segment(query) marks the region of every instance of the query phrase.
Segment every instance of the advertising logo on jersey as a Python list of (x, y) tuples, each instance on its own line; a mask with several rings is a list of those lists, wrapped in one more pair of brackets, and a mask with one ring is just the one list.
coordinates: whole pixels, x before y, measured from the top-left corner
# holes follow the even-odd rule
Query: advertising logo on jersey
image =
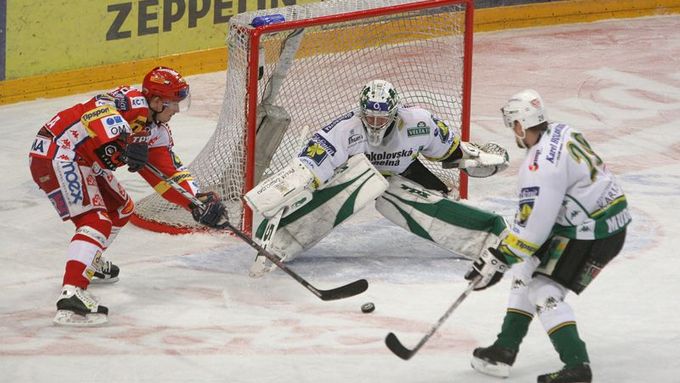
[(91, 110), (87, 112), (82, 115), (81, 120), (82, 124), (87, 127), (93, 121), (101, 118), (107, 116), (117, 114), (117, 111), (109, 105), (104, 105)]
[(365, 138), (363, 134), (356, 133), (354, 129), (350, 129), (350, 135), (348, 139), (348, 148), (350, 148), (356, 145), (365, 141)]
[(421, 121), (419, 121), (416, 127), (407, 129), (407, 136), (409, 137), (414, 136), (425, 135), (429, 135), (430, 133), (430, 129), (425, 122)]
[(84, 200), (83, 199), (82, 179), (79, 170), (74, 162), (58, 161), (61, 172), (62, 184), (62, 190), (66, 191), (67, 202), (71, 204), (76, 204)]
[(567, 125), (560, 124), (555, 126), (550, 137), (549, 146), (549, 150), (546, 156), (546, 160), (554, 164), (561, 156), (561, 152), (562, 146), (560, 145), (562, 138), (562, 132)]
[(354, 116), (354, 111), (351, 111), (337, 118), (327, 125), (321, 129), (323, 132), (328, 133), (339, 123), (342, 121), (347, 120)]
[(127, 132), (127, 123), (121, 115), (116, 114), (102, 119), (102, 124), (105, 132), (108, 138), (115, 138), (122, 134)]
[(30, 154), (37, 155), (42, 157), (46, 157), (52, 142), (50, 139), (44, 138), (39, 136), (35, 138), (31, 148)]
[(130, 103), (132, 108), (148, 108), (148, 104), (146, 98), (142, 96), (136, 96), (130, 98)]
[(519, 209), (517, 214), (515, 218), (515, 222), (518, 226), (522, 227), (526, 227), (527, 222), (533, 210), (534, 204), (536, 197), (538, 197), (540, 189), (539, 187), (528, 187), (520, 190), (519, 197)]

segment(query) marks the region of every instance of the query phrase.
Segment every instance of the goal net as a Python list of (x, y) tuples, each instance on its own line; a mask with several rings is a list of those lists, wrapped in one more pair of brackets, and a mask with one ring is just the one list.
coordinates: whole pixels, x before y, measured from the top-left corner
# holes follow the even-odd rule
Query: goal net
[[(374, 79), (384, 79), (395, 85), (403, 104), (420, 106), (431, 111), (468, 139), (472, 38), (472, 0), (331, 0), (239, 14), (230, 19), (228, 37), (228, 70), (223, 105), (216, 129), (204, 148), (188, 167), (203, 191), (215, 191), (224, 199), (233, 225), (251, 231), (252, 215), (240, 197), (261, 180), (281, 170), (299, 152), (316, 130), (358, 106), (359, 93), (365, 84)], [(188, 212), (166, 201), (158, 195), (151, 195), (138, 202), (133, 223), (155, 231), (179, 233), (200, 229)], [(465, 198), (467, 190), (466, 181), (457, 170), (442, 169), (441, 165), (421, 158), (422, 162), (436, 175)]]

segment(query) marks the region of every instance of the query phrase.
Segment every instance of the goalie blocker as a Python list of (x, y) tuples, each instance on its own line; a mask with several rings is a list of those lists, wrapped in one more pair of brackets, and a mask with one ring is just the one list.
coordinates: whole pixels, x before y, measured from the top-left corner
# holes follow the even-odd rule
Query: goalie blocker
[[(400, 176), (391, 176), (388, 182), (373, 166), (363, 153), (350, 158), (323, 187), (313, 190), (317, 179), (297, 158), (278, 175), (271, 177), (246, 194), (244, 199), (260, 219), (253, 236), (265, 247), (283, 260), (289, 260), (320, 241), (334, 228), (374, 200), (377, 210), (395, 224), (460, 256), (470, 259), (476, 259), (483, 249), (497, 244), (506, 227), (506, 223), (501, 216), (478, 209), (450, 199), (436, 191), (427, 189)], [(259, 277), (274, 268), (264, 257), (257, 257), (250, 271), (250, 276)]]

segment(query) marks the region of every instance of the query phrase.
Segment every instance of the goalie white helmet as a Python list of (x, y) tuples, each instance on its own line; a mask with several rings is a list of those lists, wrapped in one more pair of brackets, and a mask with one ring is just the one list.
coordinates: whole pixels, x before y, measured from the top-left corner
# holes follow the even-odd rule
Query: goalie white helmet
[(368, 133), (368, 141), (370, 145), (375, 146), (380, 144), (387, 129), (394, 120), (397, 112), (399, 97), (397, 92), (391, 83), (383, 80), (373, 80), (365, 85), (361, 92), (359, 103), (360, 105), (359, 115)]
[(501, 109), (506, 127), (513, 129), (515, 121), (519, 121), (523, 130), (529, 129), (546, 121), (546, 115), (542, 98), (535, 90), (530, 89), (526, 89), (512, 96), (508, 101)]

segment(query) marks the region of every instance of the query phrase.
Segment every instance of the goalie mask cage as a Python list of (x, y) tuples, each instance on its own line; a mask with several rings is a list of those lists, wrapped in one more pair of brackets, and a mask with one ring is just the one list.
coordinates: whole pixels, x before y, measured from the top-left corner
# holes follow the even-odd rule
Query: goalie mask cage
[[(358, 107), (359, 94), (365, 84), (374, 79), (383, 79), (391, 82), (400, 94), (401, 104), (422, 106), (461, 132), (464, 141), (469, 139), (473, 13), (473, 0), (432, 0), (416, 2), (405, 0), (331, 0), (303, 5), (296, 5), (235, 15), (230, 21), (228, 39), (228, 69), (223, 104), (217, 126), (210, 140), (188, 167), (202, 191), (214, 191), (221, 196), (227, 207), (232, 224), (250, 233), (252, 228), (252, 214), (240, 197), (262, 179), (281, 170), (305, 145), (314, 132), (349, 111)], [(155, 194), (139, 200), (132, 222), (139, 226), (159, 232), (184, 233), (202, 229), (193, 220), (190, 213)], [(456, 170), (443, 170), (440, 163), (429, 162), (421, 156), (420, 160), (436, 175), (465, 198), (467, 193), (467, 179)], [(256, 27), (251, 26), (254, 18), (271, 16), (276, 22)]]

